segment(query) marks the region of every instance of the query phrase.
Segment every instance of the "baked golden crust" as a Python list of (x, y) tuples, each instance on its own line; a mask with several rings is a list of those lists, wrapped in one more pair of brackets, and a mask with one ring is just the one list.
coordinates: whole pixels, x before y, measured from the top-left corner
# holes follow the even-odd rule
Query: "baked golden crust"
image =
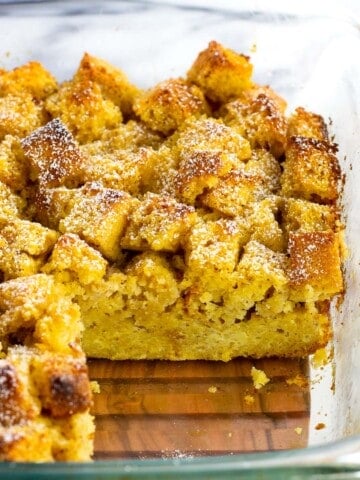
[(327, 344), (331, 336), (329, 301), (343, 290), (341, 267), (341, 226), (338, 205), (340, 174), (335, 145), (330, 141), (324, 120), (318, 115), (299, 108), (288, 118), (285, 101), (269, 87), (253, 84), (251, 59), (213, 42), (195, 60), (186, 77), (166, 80), (143, 92), (131, 84), (121, 70), (86, 53), (72, 79), (59, 85), (36, 61), (0, 75), (0, 343), (0, 460), (88, 460), (92, 450), (93, 425), (90, 413), (91, 397), (84, 355), (117, 359), (203, 359), (227, 361), (237, 356), (304, 356)]

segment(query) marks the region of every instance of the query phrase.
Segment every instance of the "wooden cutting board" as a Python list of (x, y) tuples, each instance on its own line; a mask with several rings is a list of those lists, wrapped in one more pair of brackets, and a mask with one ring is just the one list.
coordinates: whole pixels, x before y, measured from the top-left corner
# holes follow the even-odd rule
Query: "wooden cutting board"
[[(227, 363), (199, 361), (176, 362), (160, 361), (112, 361), (89, 359), (90, 377), (100, 385), (100, 393), (94, 394), (93, 412), (96, 417), (95, 458), (151, 458), (233, 454), (303, 447), (307, 445), (310, 399), (307, 378), (308, 367), (306, 360), (289, 360), (271, 359), (261, 360), (237, 359)], [(265, 372), (270, 381), (263, 388), (255, 389), (251, 374), (252, 366)]]

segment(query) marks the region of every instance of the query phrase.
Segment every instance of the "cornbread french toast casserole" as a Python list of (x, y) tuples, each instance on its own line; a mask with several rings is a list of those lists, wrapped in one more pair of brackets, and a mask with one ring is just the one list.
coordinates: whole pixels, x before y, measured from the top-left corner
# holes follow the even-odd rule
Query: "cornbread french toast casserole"
[(303, 357), (326, 345), (331, 335), (328, 306), (332, 297), (343, 290), (341, 266), (341, 225), (337, 203), (341, 177), (334, 144), (330, 140), (322, 117), (298, 107), (290, 116), (285, 116), (286, 102), (270, 88), (253, 83), (250, 59), (213, 41), (200, 53), (185, 77), (167, 79), (144, 92), (130, 83), (121, 70), (86, 53), (72, 79), (59, 84), (41, 64), (33, 61), (10, 71), (0, 70), (0, 341), (0, 459), (29, 461), (88, 460), (92, 453), (93, 424), (86, 356), (112, 359), (229, 360), (235, 356), (265, 357), (270, 356)]

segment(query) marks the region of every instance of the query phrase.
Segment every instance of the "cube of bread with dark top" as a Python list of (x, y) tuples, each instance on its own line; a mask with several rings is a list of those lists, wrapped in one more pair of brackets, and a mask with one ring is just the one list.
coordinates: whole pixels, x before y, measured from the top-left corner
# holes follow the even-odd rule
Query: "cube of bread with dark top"
[(314, 301), (327, 299), (343, 290), (343, 283), (341, 269), (341, 261), (339, 235), (331, 231), (313, 231), (311, 232), (290, 232), (289, 236), (288, 251), (289, 256), (288, 273), (291, 287), (290, 298), (295, 301)]
[(84, 161), (83, 156), (76, 142), (71, 134), (59, 119), (55, 119), (36, 130), (30, 135), (22, 141), (22, 146), (26, 160), (30, 163), (30, 174), (33, 181), (38, 180), (40, 186), (47, 188), (62, 186), (72, 187), (77, 186), (82, 182), (84, 172), (83, 163)]
[(135, 112), (146, 125), (153, 130), (158, 131), (166, 135), (170, 134), (174, 131), (189, 117), (198, 117), (204, 114), (210, 114), (210, 110), (202, 92), (196, 85), (191, 85), (181, 78), (165, 80), (145, 92), (136, 99), (134, 106)]
[(233, 156), (217, 151), (196, 151), (184, 155), (180, 162), (176, 176), (174, 180), (176, 195), (179, 200), (189, 204), (194, 205), (197, 197), (203, 193), (205, 189), (210, 189), (214, 187), (219, 183), (221, 178), (227, 175), (232, 169), (236, 163), (236, 158), (232, 158)]
[(14, 191), (19, 191), (26, 187), (29, 177), (29, 169), (23, 154), (19, 138), (7, 134), (0, 144), (0, 181), (6, 184)]
[(339, 220), (339, 214), (336, 208), (331, 205), (323, 205), (300, 199), (287, 198), (282, 209), (283, 215), (283, 221), (285, 228), (288, 233), (294, 231), (309, 232), (331, 230), (336, 231)]
[(4, 183), (0, 180), (0, 228), (5, 224), (8, 219), (14, 219), (14, 217), (20, 217), (21, 214), (25, 207), (25, 203), (24, 199), (17, 195), (13, 193), (9, 187)]
[(8, 461), (32, 461), (81, 460), (90, 459), (93, 450), (92, 441), (94, 429), (93, 420), (89, 412), (92, 400), (86, 364), (83, 356), (74, 357), (46, 352), (39, 349), (18, 346), (10, 348), (5, 359), (0, 361), (0, 379), (2, 387), (0, 393), (0, 459)]
[(50, 252), (58, 237), (58, 233), (43, 226), (41, 224), (21, 219), (15, 218), (6, 222), (0, 229), (0, 270), (3, 274), (5, 279), (27, 276), (37, 273), (42, 265), (44, 264), (46, 255)]
[(60, 118), (61, 120), (73, 134), (79, 143), (87, 143), (101, 138), (104, 130), (114, 128), (122, 121), (122, 115), (118, 106), (104, 96), (100, 86), (96, 83), (82, 77), (81, 79), (63, 83), (57, 92), (47, 98), (45, 105), (46, 109), (53, 118)]
[(328, 130), (325, 122), (323, 118), (319, 115), (308, 111), (301, 107), (298, 107), (293, 114), (289, 117), (288, 122), (288, 130), (287, 134), (289, 138), (293, 136), (297, 136), (313, 138), (318, 140), (329, 141)]
[(57, 282), (50, 276), (41, 273), (25, 277), (8, 280), (0, 284), (0, 337), (2, 344), (6, 347), (9, 339), (13, 342), (32, 346), (36, 345), (44, 350), (74, 355), (79, 349), (80, 334), (83, 328), (80, 317), (79, 307), (70, 301), (70, 296), (65, 287)]
[(179, 203), (172, 198), (167, 196), (154, 194), (149, 192), (139, 204), (132, 209), (124, 235), (121, 240), (121, 246), (126, 249), (137, 250), (149, 250), (171, 252), (175, 252), (182, 246), (197, 218), (197, 215), (193, 207)]
[(50, 352), (46, 352), (39, 355), (35, 355), (31, 363), (31, 371), (33, 378), (33, 383), (38, 393), (42, 408), (48, 415), (54, 418), (63, 418), (78, 413), (86, 411), (91, 406), (92, 398), (88, 374), (88, 370), (83, 356), (76, 358), (68, 355), (54, 354)]
[(29, 93), (34, 100), (43, 100), (57, 89), (57, 82), (53, 75), (40, 63), (36, 61), (31, 61), (9, 71), (3, 72), (0, 76), (0, 96), (13, 95), (22, 95), (23, 92)]
[(138, 200), (133, 198), (127, 193), (122, 191), (105, 188), (100, 184), (94, 183), (86, 184), (78, 193), (69, 214), (64, 219), (60, 221), (59, 228), (62, 233), (73, 233), (77, 234), (87, 242), (96, 248), (107, 258), (113, 260), (119, 259), (120, 255), (120, 239), (126, 227), (128, 217), (133, 209), (137, 207)]
[(30, 93), (20, 92), (15, 95), (11, 94), (4, 97), (0, 97), (0, 142), (4, 139), (6, 135), (10, 135), (22, 138), (27, 136), (35, 129), (46, 123), (47, 119), (47, 116), (42, 106), (37, 103), (32, 97)]
[(95, 83), (99, 85), (103, 96), (119, 107), (121, 111), (124, 115), (128, 116), (132, 113), (134, 100), (139, 93), (139, 89), (131, 83), (123, 71), (104, 60), (85, 53), (76, 72), (74, 77), (75, 81), (87, 80)]
[(327, 142), (311, 138), (299, 136), (289, 138), (286, 153), (286, 159), (283, 165), (283, 173), (281, 178), (282, 190), (283, 195), (290, 197), (301, 198), (308, 200), (317, 201), (321, 203), (329, 203), (333, 202), (338, 198), (340, 174), (340, 169), (336, 155), (336, 146)]
[(178, 300), (180, 293), (177, 277), (175, 272), (166, 258), (163, 254), (149, 251), (140, 254), (134, 257), (126, 267), (125, 271), (127, 278), (127, 307), (133, 315), (140, 311), (142, 312), (141, 319), (139, 316), (136, 321), (137, 326), (146, 325), (148, 318), (154, 320), (157, 316), (165, 311)]
[(224, 120), (227, 125), (237, 128), (242, 135), (248, 140), (253, 148), (266, 148), (277, 158), (283, 154), (286, 145), (287, 123), (282, 103), (273, 96), (268, 90), (259, 88), (246, 92), (239, 98), (225, 105), (221, 111)]
[(61, 236), (58, 240), (53, 249), (50, 257), (48, 261), (42, 268), (42, 272), (52, 275), (60, 283), (66, 283), (74, 280), (82, 285), (87, 285), (100, 282), (103, 278), (107, 271), (108, 263), (99, 252), (90, 246), (76, 234), (68, 233)]
[(201, 205), (214, 209), (226, 215), (232, 216), (247, 215), (244, 207), (252, 203), (263, 199), (269, 192), (266, 184), (261, 176), (249, 174), (241, 170), (231, 170), (228, 174), (222, 177), (215, 187), (206, 190), (198, 199)]
[(211, 41), (206, 49), (200, 53), (188, 72), (187, 77), (189, 81), (194, 83), (200, 87), (208, 98), (214, 102), (225, 102), (237, 97), (245, 90), (252, 86), (252, 75), (253, 67), (248, 56), (239, 54), (228, 48), (224, 47), (215, 41)]

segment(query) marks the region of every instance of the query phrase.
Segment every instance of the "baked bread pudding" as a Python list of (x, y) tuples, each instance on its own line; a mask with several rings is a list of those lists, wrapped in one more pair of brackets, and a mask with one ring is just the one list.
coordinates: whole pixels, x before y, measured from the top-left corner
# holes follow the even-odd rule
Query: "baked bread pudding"
[(337, 202), (342, 181), (335, 146), (321, 117), (300, 107), (288, 116), (285, 101), (269, 87), (254, 84), (250, 59), (213, 41), (199, 54), (184, 78), (170, 78), (144, 91), (131, 84), (122, 70), (86, 53), (72, 79), (61, 84), (40, 64), (34, 61), (10, 71), (0, 71), (0, 323), (0, 460), (88, 460), (92, 454), (93, 420), (90, 414), (91, 392), (85, 357), (99, 357), (111, 359), (228, 360), (238, 356), (260, 357), (303, 357), (326, 345), (331, 337), (329, 301), (343, 290), (341, 266), (342, 230)]

